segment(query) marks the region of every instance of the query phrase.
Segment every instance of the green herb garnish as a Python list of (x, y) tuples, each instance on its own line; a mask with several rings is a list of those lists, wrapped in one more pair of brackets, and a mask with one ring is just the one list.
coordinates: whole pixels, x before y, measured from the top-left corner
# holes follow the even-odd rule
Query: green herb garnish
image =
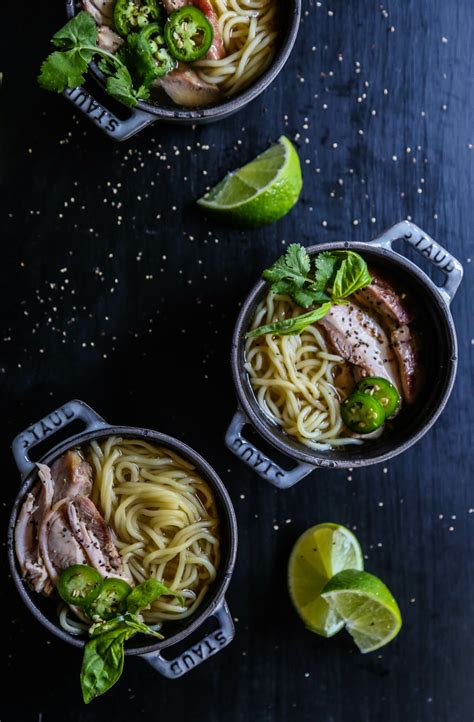
[[(137, 614), (163, 595), (175, 596), (183, 606), (183, 598), (158, 580), (151, 578), (132, 588), (121, 578), (108, 577), (97, 583), (100, 578), (96, 571), (87, 565), (75, 565), (64, 570), (59, 579), (58, 587), (62, 597), (70, 604), (78, 605), (82, 602), (83, 610), (87, 617), (94, 620), (89, 629), (90, 640), (86, 642), (80, 678), (84, 701), (86, 704), (112, 687), (121, 676), (124, 662), (124, 645), (127, 640), (139, 633), (161, 639), (162, 635), (145, 624)], [(84, 606), (86, 600), (91, 603)]]
[(358, 253), (347, 251), (321, 252), (315, 258), (313, 264), (305, 248), (299, 244), (291, 244), (285, 255), (281, 257), (268, 269), (263, 272), (263, 278), (271, 283), (271, 291), (276, 294), (287, 294), (295, 303), (304, 308), (321, 304), (310, 312), (259, 327), (247, 333), (246, 339), (269, 333), (280, 335), (299, 334), (309, 325), (323, 318), (328, 312), (332, 305), (346, 303), (345, 299), (356, 291), (370, 284), (372, 280), (365, 261)]
[(100, 68), (106, 76), (106, 89), (109, 94), (130, 107), (134, 107), (139, 99), (145, 100), (149, 98), (149, 88), (141, 84), (135, 87), (129, 69), (118, 54), (113, 54), (97, 46), (98, 29), (92, 15), (85, 11), (81, 11), (53, 36), (51, 41), (59, 50), (55, 51), (43, 62), (38, 80), (41, 87), (54, 92), (62, 92), (67, 88), (74, 88), (82, 84), (85, 80), (85, 75), (93, 58), (100, 58)]
[(149, 579), (135, 587), (130, 592), (126, 599), (127, 612), (111, 619), (98, 621), (89, 628), (90, 638), (85, 647), (83, 661), (80, 678), (84, 702), (87, 704), (110, 689), (118, 680), (122, 673), (124, 661), (124, 645), (127, 640), (139, 633), (162, 639), (162, 635), (145, 624), (136, 616), (137, 612), (147, 607), (162, 595), (171, 595), (177, 597), (182, 605), (183, 601), (181, 596), (170, 590), (167, 586), (155, 579)]

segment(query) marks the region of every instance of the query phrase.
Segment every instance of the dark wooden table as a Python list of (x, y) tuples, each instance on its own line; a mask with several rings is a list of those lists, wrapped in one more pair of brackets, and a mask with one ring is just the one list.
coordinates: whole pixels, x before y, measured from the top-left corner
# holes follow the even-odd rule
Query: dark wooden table
[[(306, 0), (297, 46), (285, 70), (271, 88), (246, 111), (215, 126), (179, 128), (156, 124), (122, 146), (108, 140), (61, 98), (38, 90), (34, 79), (51, 35), (64, 21), (63, 3), (21, 3), (5, 0), (2, 41), (4, 82), (1, 90), (2, 228), (1, 377), (3, 406), (2, 449), (3, 476), (2, 521), (4, 531), (19, 481), (8, 447), (13, 436), (26, 425), (71, 398), (82, 398), (112, 422), (156, 428), (186, 441), (204, 455), (222, 475), (235, 504), (240, 530), (239, 561), (227, 597), (238, 628), (234, 644), (183, 679), (168, 683), (138, 659), (127, 660), (125, 675), (114, 690), (88, 707), (82, 705), (78, 680), (80, 654), (47, 634), (23, 606), (11, 582), (3, 554), (1, 722), (65, 722), (150, 720), (192, 722), (473, 722), (474, 498), (472, 479), (472, 229), (474, 225), (474, 16), (471, 0), (353, 0)], [(292, 240), (308, 244), (338, 239), (367, 241), (385, 227), (408, 216), (460, 258), (467, 275), (452, 308), (459, 337), (459, 372), (453, 395), (437, 426), (415, 447), (386, 465), (348, 472), (318, 471), (286, 493), (277, 491), (251, 473), (224, 448), (223, 433), (236, 407), (229, 365), (229, 342), (240, 302), (260, 273)], [(401, 605), (405, 625), (397, 640), (379, 652), (362, 657), (345, 633), (326, 641), (306, 631), (288, 603), (285, 566), (294, 540), (309, 526), (330, 519), (354, 528), (367, 555), (366, 567), (386, 580)], [(305, 185), (300, 203), (286, 219), (262, 230), (244, 233), (211, 224), (197, 211), (193, 200), (228, 170), (254, 156), (282, 133), (294, 140), (301, 156)]]

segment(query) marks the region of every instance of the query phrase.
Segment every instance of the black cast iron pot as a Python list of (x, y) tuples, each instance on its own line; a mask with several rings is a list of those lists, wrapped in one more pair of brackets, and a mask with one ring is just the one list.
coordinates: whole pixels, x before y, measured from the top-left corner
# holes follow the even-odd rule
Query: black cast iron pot
[[(66, 450), (106, 436), (117, 435), (124, 437), (145, 439), (171, 449), (192, 463), (213, 490), (219, 514), (222, 556), (216, 579), (195, 614), (181, 622), (169, 622), (164, 626), (165, 639), (151, 645), (147, 637), (138, 637), (126, 645), (125, 654), (130, 655), (139, 655), (165, 677), (178, 678), (229, 644), (234, 636), (234, 625), (224, 597), (234, 568), (237, 545), (237, 526), (232, 503), (222, 482), (216, 473), (202, 457), (182, 442), (158, 432), (146, 429), (107, 424), (99, 415), (83, 402), (74, 400), (65, 404), (25, 430), (14, 439), (12, 446), (13, 454), (23, 482), (14, 504), (10, 520), (8, 538), (8, 553), (12, 576), (21, 597), (33, 615), (53, 634), (76, 647), (84, 647), (84, 640), (69, 634), (61, 628), (58, 622), (54, 601), (45, 598), (28, 588), (21, 578), (14, 551), (14, 530), (18, 514), (25, 497), (37, 480), (36, 467), (29, 455), (31, 448), (47, 439), (61, 429), (76, 421), (82, 421), (85, 427), (82, 432), (74, 434), (54, 447), (39, 460), (43, 463), (50, 464)], [(182, 641), (198, 629), (210, 617), (216, 617), (217, 629), (191, 645), (186, 651), (171, 659), (162, 656), (162, 651)]]
[[(174, 104), (171, 100), (158, 104), (140, 101), (134, 110), (126, 109), (130, 116), (124, 121), (94, 98), (88, 91), (81, 87), (67, 90), (64, 95), (98, 127), (110, 137), (118, 141), (126, 140), (154, 121), (161, 120), (183, 125), (209, 123), (224, 119), (240, 110), (262, 93), (273, 81), (282, 69), (292, 50), (298, 33), (301, 11), (301, 0), (275, 0), (280, 6), (281, 37), (275, 57), (269, 67), (254, 83), (237, 95), (211, 107), (192, 109), (183, 108)], [(71, 17), (83, 6), (77, 0), (66, 0), (67, 17)], [(104, 75), (93, 62), (91, 70), (97, 81), (104, 87)]]
[[(415, 443), (429, 430), (445, 407), (453, 387), (457, 364), (457, 343), (454, 324), (449, 307), (462, 279), (463, 271), (461, 264), (447, 251), (414, 224), (404, 221), (393, 226), (373, 241), (366, 243), (339, 242), (322, 244), (308, 248), (309, 254), (350, 248), (361, 253), (367, 261), (399, 280), (401, 287), (410, 292), (416, 302), (416, 312), (422, 335), (422, 346), (425, 350), (425, 376), (424, 391), (413, 406), (406, 410), (402, 423), (397, 424), (391, 433), (359, 446), (352, 446), (343, 451), (315, 452), (283, 432), (259, 407), (245, 368), (244, 336), (250, 326), (257, 304), (268, 291), (268, 283), (259, 281), (245, 300), (234, 330), (231, 357), (232, 369), (239, 407), (227, 431), (226, 442), (229, 449), (262, 477), (279, 488), (289, 488), (316, 468), (346, 468), (361, 467), (386, 461), (403, 452)], [(415, 264), (391, 248), (396, 241), (406, 241), (446, 275), (445, 284), (440, 288)], [(287, 471), (242, 436), (242, 429), (247, 424), (251, 424), (268, 443), (297, 463), (296, 467)]]

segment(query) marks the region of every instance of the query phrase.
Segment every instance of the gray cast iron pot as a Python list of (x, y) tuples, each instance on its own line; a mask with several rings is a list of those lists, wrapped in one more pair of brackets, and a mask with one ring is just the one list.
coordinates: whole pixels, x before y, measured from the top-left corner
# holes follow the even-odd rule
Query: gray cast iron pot
[[(85, 427), (82, 432), (73, 434), (53, 447), (39, 461), (49, 464), (68, 449), (82, 445), (92, 440), (112, 435), (145, 439), (169, 448), (191, 462), (212, 488), (219, 512), (222, 555), (217, 577), (196, 613), (182, 622), (167, 622), (164, 629), (165, 639), (150, 644), (149, 638), (138, 636), (126, 645), (126, 655), (140, 655), (165, 677), (178, 678), (230, 643), (234, 636), (234, 625), (224, 597), (234, 568), (237, 545), (237, 525), (232, 503), (222, 482), (216, 473), (202, 457), (182, 442), (158, 432), (146, 429), (107, 424), (99, 415), (83, 402), (74, 399), (43, 418), (18, 435), (13, 441), (12, 450), (23, 482), (14, 504), (10, 520), (8, 538), (8, 553), (12, 576), (21, 597), (33, 615), (53, 634), (76, 647), (84, 647), (84, 640), (69, 634), (59, 626), (54, 601), (45, 598), (29, 589), (22, 579), (16, 560), (14, 549), (14, 530), (18, 514), (25, 497), (37, 480), (36, 467), (29, 455), (31, 448), (45, 440), (73, 422), (82, 422)], [(160, 652), (165, 649), (183, 641), (212, 616), (217, 620), (217, 629), (191, 645), (188, 649), (172, 659), (165, 659)]]
[[(251, 85), (236, 96), (210, 107), (194, 109), (188, 109), (177, 106), (171, 101), (159, 105), (140, 101), (133, 110), (127, 109), (129, 117), (124, 121), (94, 98), (88, 91), (81, 87), (67, 90), (64, 95), (69, 100), (108, 136), (118, 141), (126, 140), (156, 120), (162, 120), (182, 125), (209, 123), (224, 119), (240, 110), (262, 93), (273, 81), (282, 69), (292, 51), (298, 31), (301, 13), (301, 0), (274, 0), (280, 4), (281, 20), (281, 38), (274, 60), (264, 73)], [(66, 9), (68, 17), (72, 17), (81, 7), (81, 3), (74, 0), (66, 0)], [(104, 87), (104, 76), (95, 63), (90, 67), (97, 81)]]
[[(289, 488), (316, 468), (347, 468), (360, 467), (386, 461), (406, 450), (420, 439), (432, 426), (446, 405), (454, 383), (457, 364), (457, 343), (454, 324), (449, 307), (462, 279), (463, 270), (461, 264), (447, 251), (414, 224), (405, 221), (397, 224), (369, 243), (355, 243), (339, 242), (322, 244), (307, 249), (310, 255), (328, 250), (350, 249), (361, 252), (366, 260), (394, 276), (415, 297), (423, 338), (422, 345), (427, 352), (425, 390), (415, 404), (404, 412), (403, 422), (396, 425), (393, 431), (377, 440), (342, 451), (315, 452), (286, 434), (262, 412), (258, 404), (245, 369), (244, 336), (250, 325), (256, 306), (268, 289), (268, 283), (259, 281), (244, 302), (235, 327), (232, 344), (231, 361), (239, 407), (227, 431), (226, 442), (229, 449), (262, 477), (279, 488)], [(392, 243), (404, 240), (446, 275), (445, 284), (440, 288), (414, 263), (392, 249)], [(252, 425), (271, 446), (297, 462), (296, 468), (287, 471), (242, 436), (242, 429), (247, 424)]]

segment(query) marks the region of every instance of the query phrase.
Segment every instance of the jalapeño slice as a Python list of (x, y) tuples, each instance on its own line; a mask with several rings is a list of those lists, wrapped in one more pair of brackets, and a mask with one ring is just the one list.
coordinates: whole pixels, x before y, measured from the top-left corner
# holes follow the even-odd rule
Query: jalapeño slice
[(98, 592), (99, 587), (102, 581), (100, 574), (93, 568), (86, 565), (72, 565), (64, 570), (60, 576), (58, 582), (58, 591), (61, 597), (66, 603), (81, 607), (91, 604)]
[(366, 394), (359, 391), (356, 391), (345, 400), (341, 406), (341, 415), (344, 422), (349, 429), (354, 432), (360, 434), (367, 434), (373, 432), (383, 425), (385, 418), (384, 410), (379, 402), (372, 396)]
[(170, 15), (165, 25), (164, 31), (166, 43), (171, 53), (178, 61), (191, 62), (198, 60), (206, 55), (212, 43), (214, 34), (212, 26), (207, 18), (197, 7), (191, 5), (178, 9)]
[(125, 612), (126, 610), (126, 600), (131, 591), (130, 585), (122, 579), (109, 577), (103, 580), (98, 589), (98, 593), (89, 605), (86, 610), (91, 619), (96, 620), (98, 619), (106, 621)]
[(137, 54), (136, 59), (137, 68), (144, 83), (149, 84), (156, 78), (163, 76), (172, 70), (177, 66), (177, 62), (165, 45), (163, 30), (161, 26), (157, 23), (151, 23), (141, 30), (136, 39), (135, 46)]
[(387, 379), (380, 377), (366, 377), (357, 384), (356, 390), (368, 395), (377, 400), (383, 408), (386, 419), (393, 415), (398, 408), (400, 401), (400, 396), (397, 390)]
[(114, 11), (114, 24), (118, 33), (124, 37), (133, 32), (139, 31), (148, 24), (154, 21), (160, 20), (162, 16), (162, 8), (157, 4), (156, 0), (143, 0), (142, 2), (134, 0), (116, 0)]

